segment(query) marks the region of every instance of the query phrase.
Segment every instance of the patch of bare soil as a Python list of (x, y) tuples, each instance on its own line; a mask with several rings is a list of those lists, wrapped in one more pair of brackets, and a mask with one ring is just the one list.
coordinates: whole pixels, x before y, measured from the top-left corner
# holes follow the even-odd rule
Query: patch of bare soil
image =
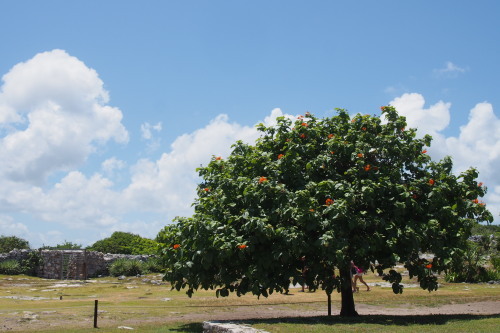
[[(479, 302), (460, 304), (451, 304), (434, 307), (413, 307), (409, 305), (396, 308), (390, 308), (374, 305), (358, 304), (355, 308), (360, 315), (391, 315), (400, 316), (423, 315), (436, 315), (440, 314), (447, 315), (489, 315), (500, 314), (500, 301), (486, 301), (484, 302)], [(293, 310), (280, 307), (254, 307), (250, 308), (246, 307), (237, 307), (228, 312), (223, 312), (213, 313), (205, 315), (201, 314), (186, 314), (180, 317), (184, 320), (238, 320), (259, 319), (278, 318), (323, 316), (327, 314), (326, 309), (323, 311), (309, 311)], [(332, 308), (332, 315), (338, 315), (341, 308)]]

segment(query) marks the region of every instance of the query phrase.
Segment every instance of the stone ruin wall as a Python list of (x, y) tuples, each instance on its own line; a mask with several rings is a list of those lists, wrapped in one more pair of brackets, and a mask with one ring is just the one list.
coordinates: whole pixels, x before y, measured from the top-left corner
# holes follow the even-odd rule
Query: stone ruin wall
[(135, 260), (146, 261), (153, 256), (149, 255), (135, 255), (113, 254), (104, 254), (100, 252), (81, 250), (14, 250), (8, 253), (0, 254), (0, 261), (13, 260), (19, 261), (26, 260), (31, 252), (39, 252), (42, 259), (42, 263), (37, 270), (37, 276), (49, 279), (84, 279), (101, 275), (107, 275), (109, 272), (109, 266), (116, 260), (122, 258), (126, 258)]

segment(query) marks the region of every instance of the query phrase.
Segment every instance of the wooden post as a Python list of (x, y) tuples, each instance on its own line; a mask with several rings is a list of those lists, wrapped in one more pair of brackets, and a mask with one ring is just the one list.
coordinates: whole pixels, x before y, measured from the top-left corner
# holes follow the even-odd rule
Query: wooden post
[(98, 328), (97, 323), (98, 307), (98, 300), (95, 300), (94, 315), (94, 328)]
[(327, 294), (328, 308), (328, 317), (331, 317), (331, 294)]

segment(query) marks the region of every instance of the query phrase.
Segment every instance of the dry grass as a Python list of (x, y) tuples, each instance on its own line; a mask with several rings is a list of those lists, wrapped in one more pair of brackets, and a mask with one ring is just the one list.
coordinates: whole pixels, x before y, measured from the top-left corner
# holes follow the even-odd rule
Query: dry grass
[[(271, 311), (278, 313), (301, 312), (326, 312), (326, 296), (323, 291), (302, 293), (297, 289), (292, 289), (290, 295), (274, 294), (267, 298), (258, 299), (250, 294), (240, 297), (232, 295), (226, 298), (216, 298), (214, 291), (197, 291), (191, 299), (182, 291), (172, 291), (167, 284), (156, 285), (142, 278), (129, 278), (121, 281), (111, 277), (95, 279), (88, 281), (60, 281), (18, 276), (0, 276), (0, 330), (70, 332), (68, 328), (73, 328), (72, 332), (83, 332), (93, 326), (94, 299), (99, 301), (98, 325), (108, 332), (119, 326), (141, 327), (141, 331), (167, 332), (168, 327), (177, 327), (177, 331), (189, 332), (199, 330), (199, 324), (204, 320), (226, 318), (235, 313), (249, 315)], [(477, 302), (487, 300), (500, 301), (500, 285), (480, 284), (476, 285), (443, 283), (442, 287), (436, 292), (430, 293), (419, 288), (406, 288), (402, 295), (394, 295), (391, 289), (373, 285), (372, 291), (354, 294), (356, 303), (389, 307), (403, 307), (437, 306), (445, 304)], [(378, 277), (368, 273), (365, 279), (370, 284), (384, 282)], [(340, 305), (340, 295), (335, 292), (332, 296), (332, 304), (336, 310)], [(162, 276), (150, 275), (147, 279), (160, 281)], [(417, 283), (406, 279), (403, 283)], [(28, 300), (29, 296), (38, 300)]]

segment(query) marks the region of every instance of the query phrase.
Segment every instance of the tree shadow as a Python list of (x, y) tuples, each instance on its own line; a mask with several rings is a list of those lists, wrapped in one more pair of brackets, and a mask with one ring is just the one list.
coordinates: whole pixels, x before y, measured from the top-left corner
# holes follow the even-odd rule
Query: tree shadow
[[(173, 332), (192, 333), (199, 333), (203, 331), (203, 324), (201, 323), (187, 323), (181, 325), (177, 328), (170, 328), (166, 331), (164, 332)], [(158, 332), (162, 332), (160, 329)]]
[(435, 314), (433, 315), (407, 315), (401, 316), (379, 315), (364, 315), (356, 317), (324, 316), (302, 317), (294, 317), (272, 318), (267, 319), (263, 318), (249, 319), (245, 320), (217, 321), (218, 322), (229, 322), (237, 324), (255, 325), (262, 324), (302, 324), (311, 325), (320, 324), (325, 325), (348, 324), (376, 324), (390, 326), (407, 326), (416, 324), (423, 325), (445, 325), (451, 321), (460, 320), (465, 320), (470, 321), (475, 320), (495, 318), (500, 318), (500, 314), (490, 315), (453, 314)]

